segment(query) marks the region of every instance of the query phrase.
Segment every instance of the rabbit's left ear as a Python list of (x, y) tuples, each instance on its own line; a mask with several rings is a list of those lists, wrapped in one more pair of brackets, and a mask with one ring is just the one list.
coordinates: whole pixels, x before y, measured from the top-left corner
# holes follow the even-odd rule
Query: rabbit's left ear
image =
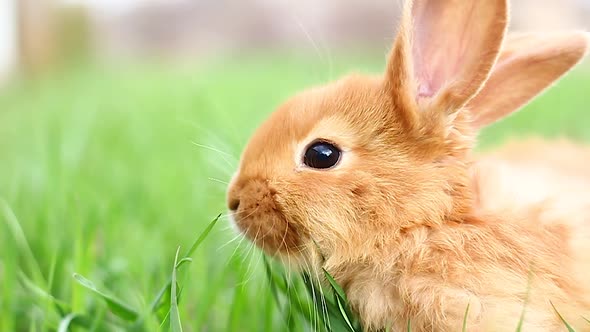
[(507, 26), (507, 0), (408, 0), (404, 9), (401, 25), (388, 62), (386, 75), (387, 87), (393, 98), (393, 102), (402, 109), (411, 120), (420, 116), (418, 113), (428, 110), (439, 112), (453, 113), (466, 104), (480, 89), (488, 77), (491, 69), (497, 59)]
[(466, 105), (473, 116), (473, 124), (475, 128), (481, 128), (511, 114), (519, 109), (565, 74), (583, 59), (590, 46), (590, 34), (586, 32), (569, 32), (556, 34), (542, 35), (532, 34), (511, 36), (504, 46), (499, 59), (483, 89)]

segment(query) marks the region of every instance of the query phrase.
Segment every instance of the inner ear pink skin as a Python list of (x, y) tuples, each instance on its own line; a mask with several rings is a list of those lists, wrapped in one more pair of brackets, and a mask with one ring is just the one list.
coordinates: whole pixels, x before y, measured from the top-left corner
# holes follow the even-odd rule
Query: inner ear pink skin
[(413, 10), (414, 19), (413, 44), (414, 70), (420, 81), (419, 97), (432, 97), (450, 80), (457, 77), (465, 65), (466, 58), (465, 54), (474, 36), (470, 31), (479, 13), (474, 9), (478, 6), (475, 1), (469, 3), (459, 14), (444, 4), (445, 1), (435, 1), (427, 7), (426, 2), (415, 2)]
[(435, 89), (429, 84), (427, 79), (426, 81), (423, 77), (422, 82), (424, 82), (419, 85), (418, 93), (418, 97), (421, 98), (428, 98), (433, 96), (435, 92)]
[(448, 93), (452, 96), (449, 104), (440, 106), (455, 108), (461, 106), (477, 92), (487, 77), (489, 70), (495, 61), (504, 33), (506, 22), (506, 4), (493, 1), (467, 1), (432, 0), (413, 2), (410, 27), (412, 66), (413, 76), (417, 84), (416, 99), (430, 98)]

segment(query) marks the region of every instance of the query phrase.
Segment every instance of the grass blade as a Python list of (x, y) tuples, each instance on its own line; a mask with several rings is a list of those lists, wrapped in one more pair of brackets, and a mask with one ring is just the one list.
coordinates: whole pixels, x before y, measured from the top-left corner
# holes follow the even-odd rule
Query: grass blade
[(75, 313), (71, 313), (67, 315), (60, 321), (57, 331), (58, 332), (68, 332), (70, 326), (73, 321), (81, 315)]
[[(313, 287), (313, 281), (310, 275), (304, 272), (303, 276), (305, 285), (309, 295), (312, 300), (314, 310), (315, 309), (317, 317), (322, 321), (324, 328), (329, 332), (333, 331), (329, 322), (329, 318), (327, 318), (325, 312), (322, 310), (324, 303), (328, 303), (323, 293), (319, 289), (318, 287)], [(331, 308), (329, 305), (327, 309)]]
[(61, 316), (63, 316), (71, 310), (70, 306), (66, 303), (56, 298), (32, 282), (22, 271), (18, 271), (18, 277), (21, 283), (24, 287), (26, 289), (38, 298), (52, 302), (55, 306), (56, 309)]
[(555, 312), (563, 323), (569, 332), (575, 332), (575, 331), (564, 318), (557, 310), (553, 303), (550, 300), (550, 303), (553, 308)]
[[(265, 255), (264, 258), (267, 277), (271, 286), (271, 293), (280, 309), (280, 302), (276, 286), (288, 300), (288, 302), (284, 309), (281, 310), (281, 313), (290, 326), (290, 330), (296, 330), (293, 324), (295, 324), (295, 319), (290, 318), (296, 318), (293, 314), (292, 310), (301, 315), (312, 325), (317, 316), (311, 309), (315, 306), (313, 304), (301, 298), (301, 295), (296, 288), (295, 281), (290, 286), (285, 273), (280, 273), (282, 278), (277, 277), (277, 273), (272, 272), (270, 264)], [(304, 282), (301, 278), (294, 280), (297, 281)], [(288, 314), (283, 313), (288, 309)]]
[(351, 322), (342, 304), (342, 302), (338, 297), (336, 300), (341, 314), (351, 331), (352, 332), (356, 332), (355, 328), (353, 327)]
[(191, 256), (206, 238), (221, 217), (220, 213), (216, 218), (214, 218), (200, 235), (190, 248), (183, 258), (187, 258)]
[(534, 276), (532, 267), (530, 268), (529, 269), (527, 287), (527, 291), (525, 297), (523, 305), (523, 309), (517, 326), (516, 332), (520, 332), (522, 331), (522, 327), (524, 323), (524, 320), (527, 306), (529, 301), (531, 289), (532, 279)]
[(361, 327), (355, 328), (353, 327), (359, 324), (355, 321), (354, 325), (350, 319), (351, 315), (345, 312), (348, 310), (342, 304), (342, 309), (345, 313), (344, 317), (338, 303), (339, 300), (341, 303), (348, 303), (340, 298), (334, 290), (334, 301), (329, 300), (321, 289), (321, 287), (312, 287), (312, 280), (308, 274), (304, 273), (303, 276), (305, 281), (305, 285), (311, 298), (318, 317), (322, 319), (324, 328), (328, 331), (347, 331), (351, 329), (350, 325), (352, 325), (352, 330), (354, 331), (363, 329)]
[(98, 288), (89, 280), (79, 274), (73, 273), (73, 278), (82, 286), (89, 290), (94, 294), (103, 299), (113, 314), (127, 321), (132, 321), (136, 320), (139, 316), (138, 312), (134, 310), (129, 306), (121, 301), (117, 299), (98, 290)]
[(151, 302), (150, 307), (150, 312), (156, 312), (161, 307), (161, 303), (162, 297), (163, 299), (165, 295), (170, 293), (171, 281), (168, 281), (166, 285), (160, 289), (153, 301)]
[(183, 258), (179, 261), (178, 262), (176, 266), (176, 269), (179, 269), (184, 263), (188, 263), (192, 262), (192, 258), (186, 257), (184, 258)]
[(170, 323), (169, 324), (170, 316), (170, 311), (168, 311), (164, 317), (164, 318), (160, 324), (158, 331), (168, 331), (168, 329), (166, 329), (166, 325), (167, 326), (169, 327)]
[(323, 269), (326, 278), (334, 291), (338, 296), (339, 297), (346, 302), (348, 302), (347, 298), (344, 291), (327, 270)]
[(263, 260), (265, 268), (266, 276), (268, 280), (270, 286), (270, 290), (273, 297), (286, 325), (288, 330), (295, 330), (295, 321), (293, 318), (292, 307), (288, 301), (285, 305), (281, 305), (281, 301), (277, 290), (277, 286), (279, 287), (283, 294), (285, 296), (289, 299), (291, 299), (291, 293), (287, 285), (287, 279), (284, 273), (281, 273), (283, 282), (281, 282), (281, 278), (278, 278), (275, 273), (272, 272), (271, 264), (266, 256), (267, 255), (263, 255)]
[[(178, 262), (179, 266), (189, 260), (192, 255), (205, 239), (214, 227), (221, 216), (221, 213), (214, 218), (205, 229), (199, 236), (182, 259)], [(170, 290), (172, 282), (170, 278), (167, 283), (160, 289), (155, 297), (152, 301), (150, 306), (150, 310), (152, 313), (157, 311), (160, 307), (161, 300)]]
[(467, 331), (467, 320), (470, 307), (470, 303), (468, 303), (468, 304), (465, 311), (463, 322), (462, 331), (465, 332)]
[(42, 283), (44, 287), (47, 287), (47, 283), (43, 276), (41, 269), (33, 253), (23, 230), (16, 216), (6, 201), (0, 198), (0, 207), (4, 216), (5, 222), (16, 243), (19, 252), (24, 254), (24, 261), (27, 268), (32, 275), (33, 279), (38, 283)]
[(349, 318), (352, 316), (348, 304), (349, 303), (346, 295), (344, 291), (341, 286), (337, 283), (333, 277), (327, 270), (323, 269), (326, 278), (330, 284), (331, 288), (335, 295), (335, 300), (341, 315), (349, 329), (353, 332), (357, 330), (353, 325), (352, 320)]
[(182, 326), (179, 312), (178, 308), (177, 295), (176, 293), (177, 289), (177, 272), (178, 258), (180, 250), (180, 247), (178, 247), (175, 256), (174, 264), (172, 272), (171, 281), (171, 290), (170, 297), (171, 295), (170, 316), (170, 328), (172, 332), (182, 332)]
[(281, 307), (281, 305), (279, 297), (277, 290), (277, 285), (274, 280), (273, 275), (273, 273), (269, 262), (266, 256), (264, 254), (263, 259), (263, 261), (267, 278), (268, 280), (272, 296), (274, 297), (277, 307), (279, 307), (279, 311), (282, 312)]

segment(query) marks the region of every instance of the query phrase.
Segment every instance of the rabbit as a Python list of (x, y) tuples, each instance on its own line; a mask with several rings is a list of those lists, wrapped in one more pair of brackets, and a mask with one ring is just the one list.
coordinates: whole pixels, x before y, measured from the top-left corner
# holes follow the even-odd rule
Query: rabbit
[[(579, 331), (590, 330), (590, 325), (582, 316), (590, 314), (590, 186), (580, 186), (553, 167), (531, 172), (516, 161), (476, 155), (473, 151), (479, 129), (512, 114), (574, 67), (586, 55), (590, 42), (587, 32), (572, 31), (546, 35), (528, 34), (506, 36), (509, 8), (506, 0), (406, 0), (400, 26), (382, 76), (353, 75), (299, 93), (277, 108), (251, 137), (242, 154), (239, 166), (227, 189), (227, 202), (233, 224), (254, 244), (291, 267), (320, 277), (323, 268), (341, 285), (366, 331), (405, 330), (409, 321), (413, 331), (460, 331), (465, 318), (468, 331), (512, 331), (521, 323), (523, 331), (560, 331), (566, 329), (559, 315)], [(541, 183), (550, 183), (568, 179), (568, 184), (545, 190)], [(532, 183), (544, 192), (530, 192)], [(576, 186), (575, 197), (566, 190)], [(507, 198), (523, 196), (522, 202)]]
[[(590, 189), (590, 169), (585, 162), (590, 161), (590, 147), (580, 146), (566, 139), (548, 141), (537, 138), (510, 142), (497, 151), (487, 152), (479, 157), (473, 167), (473, 183), (477, 199), (476, 205), (489, 211), (497, 211), (502, 210), (515, 211), (519, 209), (523, 211), (535, 211), (535, 205), (548, 200), (555, 201), (583, 202), (590, 200), (588, 193)], [(577, 209), (563, 209), (563, 213), (568, 213)]]

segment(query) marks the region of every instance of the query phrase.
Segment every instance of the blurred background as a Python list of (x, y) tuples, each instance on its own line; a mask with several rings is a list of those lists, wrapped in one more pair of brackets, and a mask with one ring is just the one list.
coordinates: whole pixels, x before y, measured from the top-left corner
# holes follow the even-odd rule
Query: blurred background
[[(23, 0), (0, 0), (0, 204), (0, 327), (0, 331), (55, 331), (64, 321), (81, 330), (115, 330), (119, 321), (100, 299), (71, 279), (76, 271), (139, 312), (149, 311), (151, 300), (170, 276), (176, 247), (186, 249), (216, 214), (225, 213), (224, 193), (245, 142), (259, 123), (283, 100), (302, 88), (332, 80), (350, 71), (380, 73), (395, 32), (401, 6), (400, 0)], [(224, 215), (186, 270), (180, 314), (186, 331), (269, 331), (286, 330), (264, 275), (259, 252), (232, 232)], [(588, 60), (555, 87), (514, 116), (483, 131), (480, 148), (491, 148), (517, 136), (563, 137), (590, 142), (590, 70)], [(513, 3), (511, 30), (522, 31), (576, 29), (590, 30), (590, 0), (518, 0)], [(145, 322), (146, 330), (157, 330), (166, 313), (165, 309)]]
[[(361, 51), (384, 49), (391, 38), (401, 7), (401, 0), (319, 0), (262, 0), (234, 1), (228, 0), (12, 0), (2, 0), (0, 11), (0, 76), (5, 80), (18, 70), (35, 70), (81, 57), (90, 57), (95, 60), (116, 59), (138, 60), (150, 58), (195, 62), (208, 57), (238, 55), (242, 53), (272, 49), (291, 52), (313, 52), (318, 48), (330, 50), (345, 48)], [(588, 29), (590, 25), (590, 0), (544, 0), (542, 4), (534, 0), (519, 0), (512, 5), (512, 29), (522, 31), (568, 29)]]

